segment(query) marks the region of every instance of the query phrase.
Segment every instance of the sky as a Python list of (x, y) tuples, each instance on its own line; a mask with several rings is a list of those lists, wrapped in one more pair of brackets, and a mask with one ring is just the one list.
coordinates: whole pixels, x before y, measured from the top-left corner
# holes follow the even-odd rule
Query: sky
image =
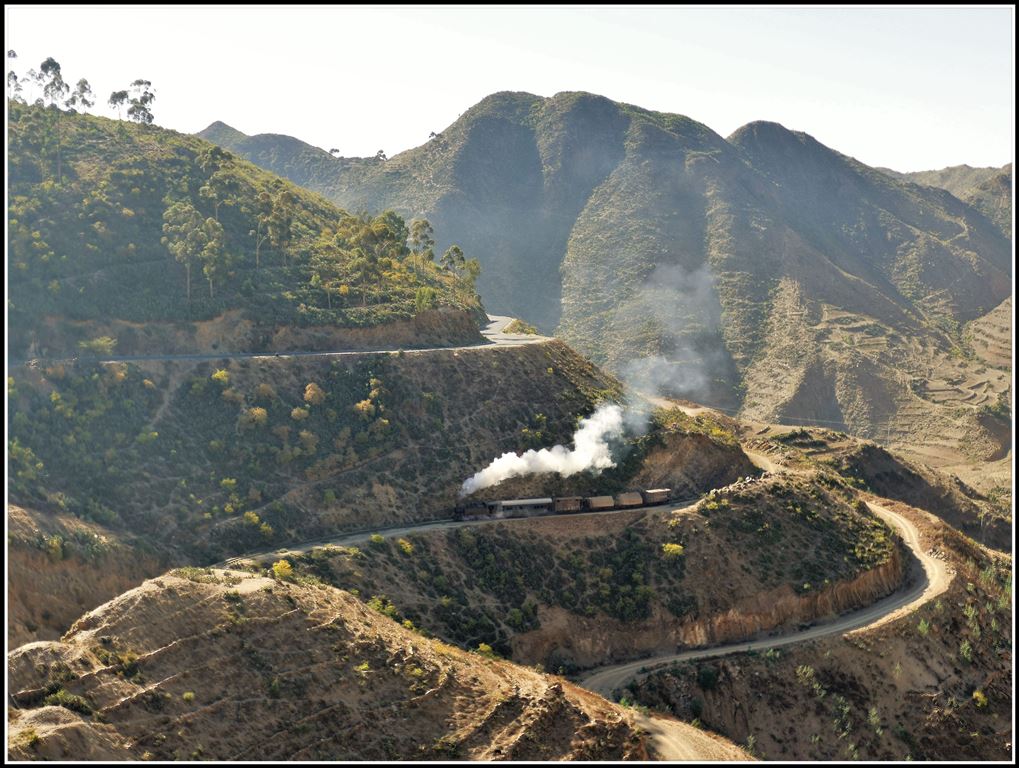
[[(754, 119), (776, 121), (870, 165), (905, 171), (936, 169), (951, 165), (1000, 166), (1014, 159), (1014, 11), (1010, 6), (965, 8), (556, 7), (99, 6), (7, 6), (6, 47), (18, 54), (13, 66), (20, 76), (51, 55), (61, 64), (65, 81), (89, 80), (104, 106), (110, 93), (141, 77), (151, 81), (157, 95), (153, 108), (157, 125), (193, 133), (218, 119), (248, 134), (281, 132), (347, 156), (374, 155), (380, 148), (390, 156), (423, 143), (488, 94), (509, 89), (549, 96), (561, 91), (588, 91), (646, 108), (687, 115), (725, 136)], [(113, 116), (107, 106), (92, 111)]]

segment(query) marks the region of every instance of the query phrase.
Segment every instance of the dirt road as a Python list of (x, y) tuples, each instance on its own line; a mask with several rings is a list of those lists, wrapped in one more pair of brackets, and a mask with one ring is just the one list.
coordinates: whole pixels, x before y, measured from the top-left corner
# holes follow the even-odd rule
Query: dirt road
[(901, 617), (945, 591), (954, 575), (945, 563), (927, 554), (920, 543), (918, 530), (908, 519), (876, 503), (868, 502), (870, 509), (889, 524), (898, 530), (904, 541), (922, 567), (911, 585), (865, 608), (796, 633), (775, 637), (768, 637), (711, 648), (698, 649), (603, 667), (589, 673), (578, 682), (584, 687), (609, 698), (631, 680), (644, 677), (652, 671), (669, 664), (750, 651), (761, 651), (830, 635), (854, 632), (864, 632)]
[[(547, 342), (552, 339), (541, 335), (523, 334), (507, 334), (502, 331), (514, 318), (489, 315), (489, 325), (481, 332), (486, 341), (476, 344), (456, 346), (421, 348), (396, 347), (370, 350), (301, 351), (283, 353), (263, 352), (232, 352), (191, 354), (119, 356), (100, 359), (95, 361), (100, 363), (170, 361), (212, 361), (242, 359), (261, 359), (307, 357), (338, 357), (358, 355), (376, 355), (397, 353), (402, 351), (406, 354), (415, 354), (456, 350), (460, 351), (484, 348), (493, 346), (514, 347)], [(40, 362), (36, 360), (24, 361), (11, 361), (8, 367), (13, 368)], [(47, 360), (47, 363), (71, 363), (80, 358), (60, 360)]]

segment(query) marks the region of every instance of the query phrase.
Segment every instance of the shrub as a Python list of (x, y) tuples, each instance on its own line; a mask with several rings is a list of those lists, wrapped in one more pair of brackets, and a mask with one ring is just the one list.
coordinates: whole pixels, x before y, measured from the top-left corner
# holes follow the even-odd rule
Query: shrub
[(92, 713), (92, 708), (88, 701), (80, 696), (72, 694), (63, 689), (59, 690), (43, 699), (43, 704), (49, 706), (60, 706), (87, 716)]
[(378, 548), (383, 546), (385, 541), (383, 535), (376, 533), (371, 535), (369, 541), (371, 545)]
[(411, 555), (414, 550), (413, 544), (406, 539), (400, 538), (397, 542), (398, 546), (403, 553), (407, 555)]
[(194, 702), (195, 695), (193, 691), (188, 691), (183, 693), (182, 697), (184, 702), (189, 703)]
[(224, 369), (217, 369), (210, 377), (211, 380), (216, 382), (225, 387), (229, 382), (229, 373)]
[(293, 574), (293, 568), (289, 561), (283, 559), (274, 563), (272, 567), (273, 573), (276, 579), (281, 580), (288, 580), (292, 578)]
[(304, 401), (310, 405), (320, 405), (326, 400), (326, 393), (315, 383), (309, 383), (306, 387), (304, 394)]
[(483, 642), (477, 646), (477, 653), (482, 656), (489, 659), (498, 659), (499, 657), (494, 651), (491, 645)]
[(254, 407), (242, 411), (238, 419), (238, 425), (242, 428), (260, 426), (266, 425), (268, 421), (268, 414), (266, 409), (262, 407)]
[(978, 708), (985, 708), (988, 704), (988, 699), (986, 695), (978, 689), (972, 693), (972, 698)]
[(963, 640), (959, 647), (960, 656), (966, 661), (971, 663), (973, 659), (972, 646), (968, 640)]
[(698, 668), (697, 677), (697, 682), (700, 688), (704, 690), (712, 690), (716, 686), (718, 678), (718, 672), (714, 667), (707, 666)]
[(102, 336), (94, 339), (78, 341), (78, 346), (83, 352), (90, 355), (101, 356), (109, 355), (113, 352), (117, 342), (116, 338), (106, 336)]
[(680, 557), (684, 552), (684, 547), (677, 543), (664, 543), (662, 547), (663, 554), (665, 558), (671, 560)]

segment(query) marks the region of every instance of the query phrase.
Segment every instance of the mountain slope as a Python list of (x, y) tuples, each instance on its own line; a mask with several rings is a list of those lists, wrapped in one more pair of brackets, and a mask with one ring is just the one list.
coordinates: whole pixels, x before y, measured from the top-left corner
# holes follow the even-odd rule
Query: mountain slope
[[(412, 319), (426, 308), (461, 316), (460, 340), (479, 340), (475, 319), (482, 311), (469, 280), (408, 257), (406, 225), (397, 216), (353, 217), (321, 197), (294, 186), (209, 143), (168, 130), (12, 103), (9, 134), (9, 260), (11, 355), (75, 355), (78, 342), (105, 335), (116, 338), (121, 352), (169, 352), (175, 345), (187, 351), (216, 348), (214, 334), (226, 336), (222, 349), (271, 349), (273, 335), (280, 326), (325, 329), (376, 327)], [(175, 235), (163, 227), (174, 212)], [(170, 248), (178, 244), (184, 249), (175, 257)]]
[(8, 656), (11, 692), (9, 747), (17, 758), (104, 757), (110, 759), (246, 759), (363, 760), (461, 758), (486, 759), (647, 759), (645, 744), (628, 711), (566, 683), (525, 668), (464, 652), (412, 633), (366, 607), (348, 593), (311, 583), (297, 584), (234, 572), (205, 572), (192, 567), (149, 581), (82, 617), (61, 641), (26, 645)]
[[(597, 363), (643, 386), (722, 405), (762, 419), (820, 420), (858, 434), (904, 445), (943, 435), (944, 450), (985, 458), (1000, 451), (1001, 441), (981, 425), (965, 396), (930, 394), (927, 381), (956, 378), (961, 325), (997, 306), (1011, 294), (1010, 243), (986, 216), (942, 190), (899, 181), (774, 123), (749, 123), (726, 140), (688, 117), (649, 111), (586, 93), (561, 93), (551, 98), (504, 92), (485, 98), (429, 143), (381, 163), (324, 161), (318, 190), (352, 209), (392, 207), (406, 215), (424, 215), (481, 260), (484, 270), (478, 285), (488, 306), (527, 318), (558, 334)], [(994, 397), (1007, 386), (999, 371), (990, 371), (979, 385)]]
[(998, 226), (1006, 237), (1011, 237), (1012, 183), (1012, 163), (999, 168), (974, 168), (967, 165), (947, 167), (941, 170), (903, 173), (884, 168), (877, 169), (896, 178), (923, 185), (946, 189), (959, 199), (973, 206)]

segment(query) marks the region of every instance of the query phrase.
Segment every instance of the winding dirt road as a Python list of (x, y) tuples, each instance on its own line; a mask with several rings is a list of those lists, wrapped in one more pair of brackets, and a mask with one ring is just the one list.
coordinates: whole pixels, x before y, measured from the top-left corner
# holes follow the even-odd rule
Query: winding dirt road
[(868, 502), (869, 508), (898, 531), (922, 568), (916, 568), (918, 572), (910, 585), (867, 607), (796, 633), (774, 637), (768, 637), (710, 648), (697, 649), (604, 667), (592, 671), (579, 681), (579, 685), (608, 698), (631, 680), (645, 677), (654, 670), (672, 663), (722, 656), (741, 652), (766, 650), (831, 635), (853, 632), (857, 633), (869, 630), (901, 617), (942, 593), (947, 589), (954, 575), (945, 563), (926, 553), (921, 546), (917, 529), (908, 519), (875, 503)]

